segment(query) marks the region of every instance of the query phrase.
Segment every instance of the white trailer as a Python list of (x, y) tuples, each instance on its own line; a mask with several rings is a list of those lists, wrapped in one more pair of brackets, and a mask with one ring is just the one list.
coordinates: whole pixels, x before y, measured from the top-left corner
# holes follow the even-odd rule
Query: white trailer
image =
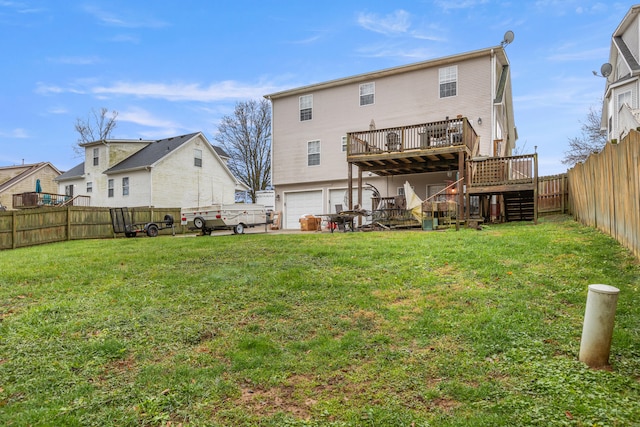
[(264, 206), (255, 204), (238, 204), (219, 204), (206, 206), (181, 209), (181, 225), (186, 226), (192, 230), (201, 230), (203, 235), (210, 235), (212, 231), (219, 230), (233, 230), (234, 234), (243, 234), (246, 228), (261, 225), (265, 225), (265, 232), (271, 220)]

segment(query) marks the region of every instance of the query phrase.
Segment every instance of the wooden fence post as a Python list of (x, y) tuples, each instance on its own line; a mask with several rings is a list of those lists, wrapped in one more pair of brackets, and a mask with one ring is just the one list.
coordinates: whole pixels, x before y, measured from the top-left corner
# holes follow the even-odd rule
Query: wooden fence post
[(15, 249), (17, 246), (17, 220), (16, 215), (17, 217), (17, 211), (14, 210), (12, 213), (12, 249)]

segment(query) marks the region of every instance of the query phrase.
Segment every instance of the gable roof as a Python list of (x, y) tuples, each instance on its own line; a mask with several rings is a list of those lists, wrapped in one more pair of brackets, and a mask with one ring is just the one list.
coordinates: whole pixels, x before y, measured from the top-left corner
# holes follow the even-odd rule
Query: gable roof
[[(49, 162), (41, 162), (36, 164), (28, 165), (22, 165), (18, 167), (23, 168), (27, 167), (24, 171), (10, 179), (0, 184), (0, 192), (4, 191), (9, 188), (39, 171), (48, 166), (52, 168), (58, 175), (62, 173), (53, 165)], [(17, 166), (13, 166), (5, 168), (0, 168), (1, 169), (5, 169), (14, 168)]]
[(153, 165), (179, 147), (199, 134), (200, 132), (158, 140), (151, 143), (142, 149), (103, 172), (106, 174), (147, 167)]
[(313, 90), (318, 90), (366, 81), (391, 75), (396, 75), (417, 70), (445, 66), (452, 63), (481, 57), (493, 54), (498, 56), (503, 64), (509, 64), (504, 47), (505, 46), (499, 45), (497, 46), (468, 52), (424, 61), (381, 70), (323, 82), (265, 95), (264, 98), (271, 99), (276, 99), (289, 96), (303, 94), (307, 93)]
[(72, 179), (81, 178), (84, 174), (85, 173), (84, 169), (85, 163), (83, 162), (78, 165), (75, 166), (54, 179), (57, 181), (62, 181)]

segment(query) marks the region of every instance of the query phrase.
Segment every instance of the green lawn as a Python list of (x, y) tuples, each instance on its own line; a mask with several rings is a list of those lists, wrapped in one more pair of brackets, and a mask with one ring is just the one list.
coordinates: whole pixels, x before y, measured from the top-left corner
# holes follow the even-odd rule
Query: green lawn
[[(170, 237), (76, 241), (0, 252), (0, 425), (227, 426), (630, 426), (640, 421), (640, 264), (612, 239), (561, 216), (534, 225), (522, 223), (488, 226), (483, 230), (344, 233), (258, 234), (199, 237)], [(605, 283), (620, 289), (609, 369), (590, 370), (577, 360), (588, 284)]]

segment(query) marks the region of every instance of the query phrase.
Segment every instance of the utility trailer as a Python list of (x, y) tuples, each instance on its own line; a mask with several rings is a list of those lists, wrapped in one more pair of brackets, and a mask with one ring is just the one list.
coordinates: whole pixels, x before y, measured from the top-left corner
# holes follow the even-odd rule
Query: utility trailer
[(128, 208), (110, 208), (111, 219), (114, 233), (124, 233), (126, 237), (136, 237), (137, 233), (142, 232), (146, 233), (150, 237), (157, 237), (159, 230), (169, 228), (174, 229), (174, 220), (172, 216), (167, 214), (162, 222), (133, 223), (131, 214), (128, 210)]
[(200, 230), (203, 235), (210, 235), (212, 231), (221, 230), (232, 230), (234, 234), (243, 234), (246, 228), (264, 225), (267, 232), (267, 225), (272, 222), (270, 215), (264, 205), (235, 203), (237, 204), (218, 204), (206, 206), (181, 209), (181, 224), (191, 230)]

